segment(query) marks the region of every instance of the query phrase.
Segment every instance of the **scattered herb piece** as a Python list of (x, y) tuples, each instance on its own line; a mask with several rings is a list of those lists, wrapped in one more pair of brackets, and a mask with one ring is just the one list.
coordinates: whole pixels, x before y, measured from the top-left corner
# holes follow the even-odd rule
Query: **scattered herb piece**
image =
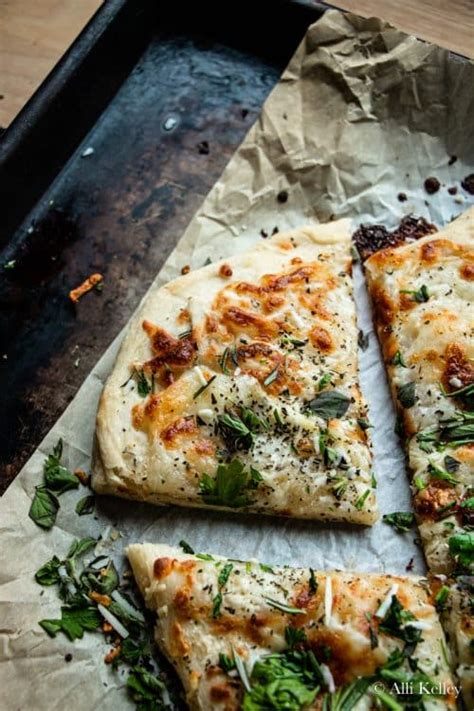
[(76, 513), (81, 516), (86, 515), (93, 513), (95, 505), (95, 497), (92, 495), (81, 498), (77, 503), (75, 509)]
[(35, 494), (29, 510), (29, 516), (40, 528), (49, 529), (54, 525), (60, 505), (58, 500), (55, 495), (44, 486), (37, 486), (35, 489)]
[(369, 333), (365, 333), (361, 330), (359, 330), (358, 335), (358, 344), (362, 351), (366, 351), (368, 349), (370, 341), (370, 335)]
[(142, 370), (137, 370), (135, 369), (134, 373), (137, 385), (137, 390), (138, 394), (142, 397), (147, 397), (149, 393), (150, 393), (152, 389), (150, 384), (147, 379), (147, 378)]
[(365, 503), (367, 499), (370, 494), (370, 489), (367, 489), (357, 500), (355, 504), (356, 509), (360, 511), (364, 508)]
[(401, 290), (400, 293), (404, 294), (408, 294), (412, 295), (412, 301), (419, 303), (426, 303), (429, 299), (429, 293), (426, 285), (422, 285), (418, 290)]
[(62, 562), (54, 555), (53, 558), (43, 565), (39, 569), (35, 574), (35, 579), (37, 583), (43, 586), (49, 586), (58, 583), (60, 579), (59, 570)]
[(212, 613), (211, 613), (213, 618), (217, 618), (220, 614), (220, 609), (222, 604), (223, 598), (221, 593), (219, 591), (214, 597), (212, 601), (213, 605), (212, 609)]
[(192, 547), (184, 540), (182, 538), (179, 543), (180, 547), (182, 548), (183, 552), (189, 554), (194, 555), (194, 551)]
[(245, 467), (237, 458), (226, 464), (222, 464), (218, 465), (215, 478), (205, 474), (202, 475), (199, 486), (199, 492), (206, 504), (236, 508), (249, 505), (251, 502), (247, 494), (248, 489), (255, 489), (263, 479), (260, 473), (251, 466), (249, 471), (245, 471)]
[(269, 374), (264, 380), (263, 382), (263, 386), (267, 387), (273, 383), (277, 378), (279, 373), (279, 365), (277, 365)]
[(400, 350), (398, 350), (393, 357), (391, 361), (391, 364), (395, 366), (404, 367), (402, 368), (407, 368), (407, 366), (403, 356)]
[(397, 387), (397, 397), (400, 404), (403, 408), (408, 409), (414, 406), (416, 401), (415, 382), (409, 382), (405, 384)]
[(319, 391), (323, 390), (326, 386), (327, 385), (331, 383), (333, 375), (330, 371), (322, 376), (318, 383), (318, 389)]
[(457, 559), (458, 562), (461, 567), (471, 571), (474, 565), (474, 532), (461, 532), (450, 537), (448, 542), (450, 554)]
[(442, 611), (445, 609), (446, 603), (450, 593), (449, 587), (443, 585), (438, 592), (435, 597), (435, 603), (437, 611)]
[(232, 571), (234, 567), (232, 563), (226, 563), (223, 567), (219, 573), (218, 578), (218, 582), (219, 588), (223, 588), (227, 582)]
[(311, 400), (308, 406), (312, 413), (326, 420), (339, 419), (343, 417), (347, 411), (351, 403), (351, 398), (337, 390), (326, 390), (317, 395), (313, 400)]
[(395, 528), (398, 532), (408, 532), (415, 524), (415, 515), (411, 512), (394, 512), (389, 514), (385, 514), (383, 517), (383, 521), (388, 524)]
[(451, 474), (455, 473), (459, 468), (461, 464), (460, 461), (449, 455), (444, 456), (444, 463), (446, 471), (450, 473)]
[(201, 386), (193, 395), (193, 399), (197, 399), (211, 384), (216, 378), (218, 376), (214, 375), (207, 381), (207, 383), (206, 384)]
[(316, 594), (318, 588), (318, 584), (315, 576), (314, 571), (311, 567), (310, 569), (309, 586), (309, 591), (312, 595)]
[(301, 629), (290, 626), (285, 627), (285, 640), (289, 648), (291, 649), (307, 640), (307, 637), (304, 629)]
[(165, 690), (165, 686), (163, 682), (144, 667), (140, 666), (136, 666), (131, 669), (127, 679), (127, 688), (132, 698), (137, 703), (137, 708), (143, 711), (158, 711), (159, 707), (157, 700), (157, 696), (161, 696)]
[(284, 603), (274, 599), (264, 596), (264, 600), (272, 607), (278, 610), (287, 614), (306, 614), (306, 611), (303, 609), (290, 606)]
[(430, 477), (440, 480), (446, 481), (453, 486), (460, 482), (450, 473), (438, 467), (431, 462), (428, 466), (428, 470)]

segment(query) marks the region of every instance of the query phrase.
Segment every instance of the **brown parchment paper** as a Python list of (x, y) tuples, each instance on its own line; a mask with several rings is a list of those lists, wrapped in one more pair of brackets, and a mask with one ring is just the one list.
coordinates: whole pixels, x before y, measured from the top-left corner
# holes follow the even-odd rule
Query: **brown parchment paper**
[[(410, 210), (442, 225), (464, 209), (472, 198), (462, 189), (453, 197), (445, 189), (474, 170), (474, 65), (406, 35), (374, 19), (366, 20), (332, 11), (310, 28), (277, 86), (266, 101), (259, 118), (202, 205), (151, 288), (155, 288), (176, 275), (185, 263), (197, 268), (205, 262), (236, 253), (262, 239), (260, 232), (344, 216), (393, 225)], [(119, 336), (94, 368), (73, 401), (0, 501), (0, 710), (124, 709), (133, 707), (123, 688), (124, 678), (102, 663), (106, 648), (101, 634), (88, 634), (72, 645), (62, 634), (51, 640), (36, 623), (44, 617), (56, 617), (60, 607), (54, 589), (40, 589), (32, 577), (37, 568), (56, 553), (62, 559), (74, 537), (101, 534), (119, 562), (123, 546), (131, 541), (164, 541), (175, 544), (183, 538), (199, 551), (210, 551), (242, 559), (257, 558), (272, 563), (403, 573), (411, 557), (415, 573), (424, 573), (424, 562), (411, 533), (401, 536), (380, 522), (370, 529), (178, 509), (165, 509), (105, 498), (98, 500), (96, 516), (78, 517), (73, 508), (85, 490), (63, 494), (56, 526), (44, 533), (27, 516), (35, 485), (41, 481), (43, 460), (60, 436), (64, 441), (64, 463), (71, 468), (90, 468), (96, 409), (102, 385), (111, 367), (120, 341)], [(375, 464), (381, 513), (411, 508), (402, 451), (393, 432), (394, 416), (372, 327), (371, 314), (360, 271), (355, 274), (360, 327), (370, 334), (370, 346), (360, 357), (362, 387), (369, 402), (374, 430)], [(443, 183), (439, 193), (428, 197), (423, 188), (423, 180), (433, 174)], [(286, 204), (275, 198), (282, 189), (289, 193)], [(400, 204), (396, 194), (405, 191), (409, 200)], [(69, 665), (63, 660), (66, 652), (74, 653)]]

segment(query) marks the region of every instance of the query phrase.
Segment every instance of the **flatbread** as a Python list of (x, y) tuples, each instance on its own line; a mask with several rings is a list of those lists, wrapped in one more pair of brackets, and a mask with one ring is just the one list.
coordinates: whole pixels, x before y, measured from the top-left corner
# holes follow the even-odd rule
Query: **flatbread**
[[(337, 571), (315, 572), (309, 569), (274, 568), (254, 562), (248, 563), (205, 554), (191, 555), (166, 545), (134, 544), (126, 552), (147, 607), (157, 613), (156, 642), (176, 669), (183, 684), (190, 709), (222, 711), (269, 709), (320, 709), (325, 697), (323, 708), (362, 711), (380, 707), (398, 709), (394, 704), (403, 680), (415, 691), (414, 675), (426, 674), (431, 680), (424, 683), (441, 695), (425, 695), (423, 708), (427, 711), (455, 708), (455, 693), (446, 658), (443, 633), (427, 591), (427, 581), (420, 578), (345, 573)], [(302, 689), (287, 668), (292, 662), (309, 670)], [(388, 694), (394, 705), (375, 706), (376, 692)], [(280, 699), (281, 705), (268, 703), (270, 697)], [(282, 664), (286, 670), (287, 681), (282, 681)], [(319, 679), (319, 690), (314, 694), (315, 680)], [(245, 692), (246, 676), (251, 685)], [(342, 706), (342, 694), (347, 698)], [(274, 672), (278, 679), (272, 682)]]
[(474, 207), (441, 231), (409, 244), (379, 251), (366, 261), (365, 266), (369, 289), (374, 305), (375, 319), (394, 400), (398, 409), (411, 473), (414, 504), (427, 562), (432, 572), (440, 577), (435, 585), (437, 592), (444, 586), (450, 589), (446, 600), (439, 603), (450, 639), (468, 708), (474, 708), (474, 610), (472, 602), (474, 591), (474, 487)]
[(352, 288), (349, 220), (302, 228), (264, 240), (252, 250), (195, 271), (150, 292), (130, 326), (111, 375), (104, 388), (97, 417), (97, 446), (92, 484), (95, 491), (161, 504), (229, 509), (304, 518), (372, 524), (377, 517), (370, 447), (367, 432), (367, 406), (358, 387), (357, 332)]

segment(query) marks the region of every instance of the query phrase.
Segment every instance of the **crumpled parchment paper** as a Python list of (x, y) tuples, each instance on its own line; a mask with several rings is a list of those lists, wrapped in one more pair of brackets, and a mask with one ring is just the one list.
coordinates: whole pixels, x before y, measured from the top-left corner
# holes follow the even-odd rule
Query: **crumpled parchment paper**
[[(176, 275), (185, 263), (197, 269), (210, 257), (213, 261), (245, 249), (262, 239), (260, 231), (282, 230), (312, 220), (325, 221), (342, 216), (394, 226), (402, 215), (412, 211), (442, 225), (464, 209), (472, 198), (460, 188), (454, 197), (446, 189), (474, 170), (474, 65), (394, 29), (375, 19), (366, 20), (332, 11), (310, 28), (276, 87), (266, 101), (259, 118), (202, 205), (151, 288), (155, 288)], [(41, 711), (131, 708), (120, 677), (102, 662), (106, 648), (102, 635), (87, 634), (72, 645), (62, 634), (51, 640), (36, 623), (43, 617), (56, 617), (60, 606), (54, 589), (38, 587), (32, 576), (38, 567), (55, 554), (63, 558), (73, 538), (117, 529), (122, 535), (110, 546), (119, 561), (123, 546), (132, 541), (165, 541), (176, 545), (183, 537), (196, 549), (243, 559), (257, 557), (268, 563), (402, 573), (412, 557), (415, 573), (424, 573), (423, 559), (412, 533), (399, 535), (381, 521), (371, 529), (191, 510), (158, 508), (121, 500), (99, 499), (95, 516), (78, 517), (73, 508), (85, 490), (64, 493), (55, 527), (44, 533), (27, 516), (35, 485), (40, 483), (44, 458), (61, 436), (64, 441), (64, 464), (89, 470), (98, 398), (120, 343), (120, 335), (100, 360), (73, 401), (0, 501), (1, 564), (0, 569), (0, 709)], [(370, 405), (380, 512), (411, 509), (402, 451), (394, 434), (394, 415), (372, 326), (371, 313), (360, 269), (355, 274), (360, 327), (371, 334), (369, 348), (360, 354), (361, 385)], [(428, 196), (422, 182), (433, 174), (443, 184), (438, 194)], [(288, 192), (287, 203), (277, 202), (276, 195), (283, 190)], [(72, 651), (74, 660), (66, 665), (63, 655)], [(397, 200), (399, 191), (408, 194), (407, 202)]]

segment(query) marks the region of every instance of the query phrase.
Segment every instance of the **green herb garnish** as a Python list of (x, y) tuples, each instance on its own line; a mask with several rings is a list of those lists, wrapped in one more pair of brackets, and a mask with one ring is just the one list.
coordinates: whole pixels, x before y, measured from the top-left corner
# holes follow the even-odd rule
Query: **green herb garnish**
[(408, 532), (415, 524), (415, 515), (411, 512), (394, 512), (389, 514), (385, 514), (383, 517), (383, 521), (388, 524), (395, 528), (398, 532)]
[(408, 409), (414, 406), (416, 401), (415, 382), (409, 382), (405, 384), (397, 387), (397, 398), (400, 404), (403, 408)]
[(284, 603), (274, 599), (264, 596), (264, 600), (268, 603), (268, 605), (278, 610), (287, 614), (306, 614), (306, 611), (303, 609), (290, 606)]
[(412, 295), (412, 300), (418, 303), (426, 303), (429, 299), (429, 293), (426, 285), (422, 285), (419, 290), (400, 290), (400, 293), (404, 294), (408, 294)]
[(86, 515), (93, 513), (95, 505), (95, 497), (92, 495), (81, 498), (77, 503), (75, 509), (76, 513), (81, 516)]
[(35, 494), (29, 510), (29, 516), (39, 527), (46, 529), (50, 529), (54, 525), (60, 505), (58, 500), (55, 495), (44, 486), (37, 486), (35, 489)]
[(211, 384), (216, 378), (218, 376), (214, 375), (207, 381), (207, 383), (206, 384), (201, 386), (193, 395), (193, 400), (198, 398)]
[(277, 365), (269, 374), (264, 380), (263, 382), (263, 386), (267, 387), (271, 384), (278, 378), (279, 370), (279, 365)]
[(343, 417), (347, 411), (352, 401), (351, 398), (337, 390), (326, 390), (317, 395), (314, 399), (310, 401), (308, 406), (311, 412), (316, 415), (327, 421), (333, 419), (339, 419)]
[(403, 368), (407, 368), (407, 366), (403, 356), (400, 350), (398, 350), (395, 354), (391, 360), (391, 364), (394, 366), (403, 367)]
[(194, 555), (194, 551), (192, 547), (184, 540), (182, 538), (179, 543), (180, 547), (182, 548), (183, 552), (189, 554)]
[(247, 492), (258, 487), (259, 484), (263, 479), (260, 473), (252, 467), (247, 472), (244, 465), (237, 458), (226, 464), (220, 464), (217, 468), (216, 476), (214, 478), (206, 474), (202, 475), (199, 485), (199, 492), (206, 504), (236, 508), (249, 505), (251, 501), (248, 496)]

